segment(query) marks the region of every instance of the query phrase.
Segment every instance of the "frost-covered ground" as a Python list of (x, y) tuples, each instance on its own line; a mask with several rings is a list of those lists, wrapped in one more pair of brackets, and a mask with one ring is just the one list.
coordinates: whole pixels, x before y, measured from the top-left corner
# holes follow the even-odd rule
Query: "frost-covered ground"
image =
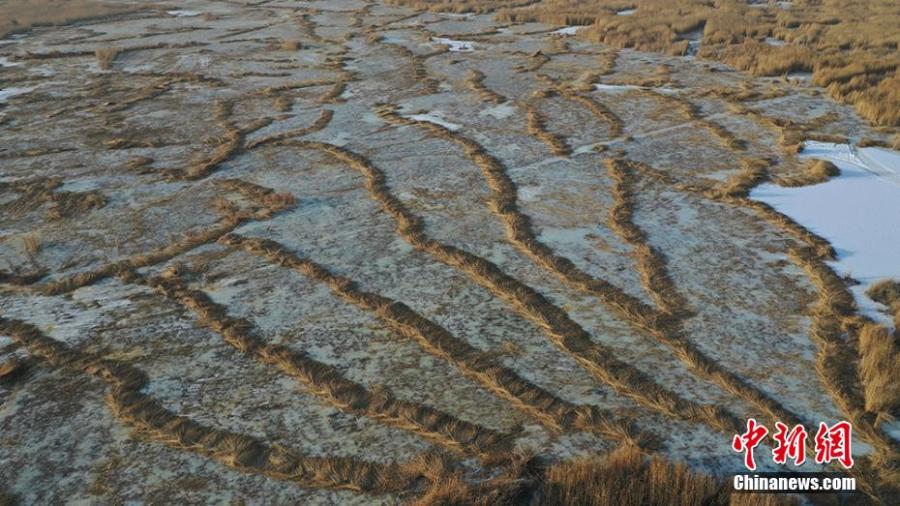
[[(498, 462), (512, 453), (533, 454), (551, 462), (604, 454), (624, 439), (582, 420), (592, 408), (621, 417), (659, 445), (647, 450), (720, 477), (742, 468), (721, 418), (768, 418), (758, 400), (766, 397), (807, 424), (847, 418), (816, 369), (822, 351), (808, 335), (817, 287), (787, 253), (800, 239), (739, 202), (723, 201), (696, 189), (726, 183), (749, 158), (770, 160), (773, 175), (792, 174), (804, 161), (779, 147), (780, 123), (806, 126), (813, 133), (887, 139), (816, 89), (751, 77), (714, 62), (621, 50), (588, 42), (572, 27), (500, 23), (490, 15), (419, 13), (391, 5), (353, 0), (249, 3), (190, 0), (108, 19), (37, 29), (0, 43), (3, 88), (0, 92), (0, 317), (28, 322), (44, 335), (81, 353), (138, 369), (148, 376), (142, 392), (179, 417), (307, 456), (398, 464), (437, 451), (474, 483), (486, 475), (474, 452), (445, 443), (446, 430), (410, 426), (376, 402), (368, 412), (328, 397), (326, 384), (306, 385), (265, 357), (242, 352), (232, 332), (252, 327), (260, 340), (328, 366), (376, 400), (384, 394), (511, 437)], [(91, 368), (62, 368), (0, 330), (0, 365), (17, 356), (20, 374), (0, 381), (0, 490), (14, 494), (25, 504), (155, 502), (181, 503), (396, 504), (424, 493), (424, 478), (400, 494), (305, 484), (162, 438), (109, 407), (109, 385)], [(754, 192), (834, 242), (844, 269), (865, 282), (889, 273), (890, 257), (867, 242), (896, 250), (896, 173), (893, 154), (808, 143), (804, 155), (833, 157), (845, 174), (829, 183), (790, 191), (766, 186)], [(326, 268), (332, 279), (306, 264), (252, 254), (219, 237), (227, 232), (276, 241), (288, 252)], [(136, 282), (127, 267), (146, 277), (179, 280), (217, 304), (216, 312)], [(684, 342), (742, 387), (727, 387), (685, 358)], [(646, 328), (645, 314), (670, 322), (676, 312), (683, 332)], [(871, 453), (870, 437), (856, 432), (855, 452), (861, 460)], [(829, 235), (831, 226), (851, 216), (853, 234)], [(601, 373), (627, 366), (624, 385)], [(119, 49), (103, 71), (95, 53)], [(501, 383), (510, 377), (527, 384), (524, 394)], [(668, 409), (651, 397), (660, 391), (680, 409)], [(554, 401), (525, 408), (537, 391)], [(428, 331), (413, 335), (409, 324), (424, 321)], [(447, 359), (447, 342), (467, 350)], [(397, 321), (403, 307), (417, 316)]]

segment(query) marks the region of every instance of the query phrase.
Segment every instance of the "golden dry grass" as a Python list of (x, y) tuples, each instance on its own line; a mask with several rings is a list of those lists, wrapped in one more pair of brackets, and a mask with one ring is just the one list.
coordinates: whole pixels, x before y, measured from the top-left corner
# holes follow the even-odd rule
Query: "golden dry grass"
[(36, 26), (44, 26), (63, 25), (77, 21), (93, 19), (137, 10), (143, 6), (92, 0), (9, 0), (0, 3), (0, 38), (4, 38), (13, 33), (26, 31)]
[(115, 47), (105, 47), (103, 48), (99, 48), (95, 50), (95, 56), (97, 60), (99, 68), (102, 70), (109, 70), (112, 66), (113, 62), (121, 50)]
[(759, 494), (731, 494), (729, 483), (723, 483), (709, 476), (692, 471), (684, 464), (671, 462), (659, 457), (647, 458), (635, 447), (623, 446), (601, 458), (586, 458), (554, 465), (547, 469), (538, 488), (538, 503), (547, 506), (673, 506), (706, 504), (715, 505), (779, 505), (786, 506), (799, 504), (796, 498), (788, 496), (767, 496)]
[[(539, 21), (557, 25), (587, 25), (576, 36), (621, 48), (625, 47), (677, 55), (685, 54), (688, 48), (687, 34), (699, 31), (702, 35), (700, 56), (721, 61), (758, 75), (780, 75), (795, 71), (812, 71), (814, 84), (825, 87), (830, 95), (837, 99), (855, 106), (859, 114), (875, 125), (900, 126), (900, 52), (896, 51), (900, 43), (900, 5), (894, 0), (885, 0), (793, 2), (791, 9), (779, 9), (774, 3), (765, 8), (752, 8), (743, 0), (724, 0), (712, 3), (706, 0), (613, 0), (601, 2), (585, 2), (578, 0), (549, 0), (525, 2), (521, 7), (512, 2), (392, 0), (396, 3), (420, 9), (460, 12), (496, 11), (498, 20), (509, 22)], [(764, 42), (764, 37), (774, 37), (786, 41), (784, 46), (773, 46)], [(629, 16), (618, 16), (616, 11), (637, 7), (636, 13)]]
[(900, 369), (900, 347), (897, 342), (897, 336), (892, 335), (886, 327), (874, 324), (865, 325), (859, 335), (860, 375), (864, 386), (865, 404), (865, 409), (872, 413), (884, 413), (889, 414), (897, 411), (900, 406), (900, 383), (897, 376)]
[(142, 392), (149, 381), (146, 373), (127, 364), (83, 352), (45, 335), (37, 328), (22, 321), (0, 317), (0, 332), (25, 346), (31, 355), (52, 367), (74, 374), (82, 374), (102, 380), (108, 385), (107, 403), (111, 412), (116, 419), (147, 438), (183, 450), (201, 454), (240, 471), (258, 474), (296, 483), (307, 488), (339, 488), (383, 493), (408, 489), (414, 481), (423, 475), (416, 463), (406, 465), (374, 463), (347, 457), (313, 457), (293, 452), (279, 445), (271, 445), (253, 437), (207, 426), (168, 410), (158, 401)]

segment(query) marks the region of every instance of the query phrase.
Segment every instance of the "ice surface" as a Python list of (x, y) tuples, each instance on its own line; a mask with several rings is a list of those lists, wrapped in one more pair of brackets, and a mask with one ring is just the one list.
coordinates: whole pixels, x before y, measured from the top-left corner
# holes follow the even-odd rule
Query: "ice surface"
[(184, 10), (167, 10), (166, 13), (173, 16), (180, 17), (191, 17), (198, 16), (203, 13), (198, 11)]
[(751, 194), (751, 198), (767, 203), (832, 243), (838, 254), (838, 260), (831, 265), (842, 275), (849, 275), (861, 282), (851, 288), (862, 311), (869, 316), (886, 323), (890, 321), (885, 314), (878, 311), (879, 305), (865, 296), (865, 290), (874, 282), (884, 278), (900, 278), (900, 262), (898, 258), (900, 247), (900, 153), (880, 148), (855, 148), (849, 145), (809, 141), (801, 154), (802, 157), (830, 160), (841, 169), (841, 175), (824, 183), (796, 188), (785, 188), (772, 184), (759, 185)]
[(449, 51), (454, 52), (465, 52), (474, 51), (474, 43), (469, 41), (460, 41), (447, 38), (432, 37), (432, 41), (441, 44), (449, 46)]

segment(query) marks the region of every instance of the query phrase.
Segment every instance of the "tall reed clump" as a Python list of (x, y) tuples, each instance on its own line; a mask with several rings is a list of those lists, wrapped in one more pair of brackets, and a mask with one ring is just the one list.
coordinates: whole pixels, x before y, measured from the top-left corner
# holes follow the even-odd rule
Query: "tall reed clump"
[(898, 371), (900, 371), (900, 347), (896, 333), (892, 335), (886, 327), (875, 324), (868, 324), (861, 329), (859, 336), (860, 376), (864, 387), (865, 409), (869, 412), (890, 417), (900, 415), (900, 381), (898, 381)]
[(768, 496), (760, 494), (735, 494), (731, 492), (731, 484), (721, 482), (709, 476), (691, 470), (684, 464), (671, 462), (659, 456), (648, 458), (634, 447), (623, 446), (601, 458), (585, 458), (553, 465), (546, 470), (538, 487), (537, 503), (548, 506), (673, 506), (690, 505), (795, 506), (800, 503), (792, 496)]
[(100, 70), (109, 70), (112, 66), (113, 62), (121, 50), (115, 47), (105, 47), (103, 48), (99, 48), (95, 50), (95, 54)]

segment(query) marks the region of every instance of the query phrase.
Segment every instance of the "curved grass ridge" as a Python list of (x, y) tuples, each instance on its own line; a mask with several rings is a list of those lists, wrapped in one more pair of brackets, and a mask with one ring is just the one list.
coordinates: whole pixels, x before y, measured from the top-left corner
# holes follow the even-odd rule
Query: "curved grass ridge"
[(145, 373), (129, 365), (82, 352), (44, 335), (35, 327), (23, 321), (0, 317), (0, 332), (23, 344), (33, 356), (41, 359), (51, 366), (68, 372), (93, 376), (106, 382), (110, 388), (106, 399), (112, 413), (120, 422), (133, 428), (152, 440), (180, 449), (204, 455), (241, 472), (259, 474), (295, 483), (308, 488), (337, 488), (376, 493), (400, 492), (409, 488), (422, 474), (412, 465), (380, 464), (347, 457), (312, 457), (297, 453), (277, 445), (271, 445), (250, 436), (205, 426), (165, 409), (160, 403), (142, 391), (149, 381)]
[(194, 312), (200, 324), (220, 334), (225, 341), (240, 351), (264, 363), (276, 366), (283, 372), (305, 384), (312, 392), (343, 411), (375, 420), (422, 436), (451, 450), (475, 455), (483, 458), (492, 454), (504, 453), (510, 450), (511, 436), (465, 421), (421, 403), (397, 399), (390, 392), (383, 390), (373, 392), (343, 376), (336, 367), (314, 360), (302, 352), (296, 352), (285, 346), (267, 344), (259, 335), (258, 329), (248, 320), (229, 316), (225, 307), (215, 303), (202, 291), (191, 289), (171, 271), (160, 277), (145, 278), (133, 272), (123, 275), (126, 281), (145, 284)]
[(120, 272), (146, 267), (164, 262), (198, 247), (214, 242), (246, 222), (270, 219), (275, 214), (292, 208), (295, 204), (292, 196), (277, 193), (272, 190), (234, 179), (229, 179), (220, 184), (249, 197), (263, 199), (260, 206), (248, 211), (228, 214), (217, 224), (205, 230), (187, 235), (181, 240), (151, 251), (106, 264), (94, 270), (80, 273), (55, 281), (50, 281), (38, 286), (37, 290), (46, 296), (60, 295), (114, 276)]
[[(472, 159), (483, 171), (493, 194), (491, 205), (507, 226), (507, 235), (513, 243), (543, 267), (561, 277), (564, 281), (596, 297), (623, 316), (625, 320), (644, 332), (674, 349), (676, 356), (697, 373), (755, 406), (773, 419), (800, 423), (797, 416), (758, 389), (723, 368), (715, 361), (698, 350), (683, 334), (679, 316), (652, 308), (604, 280), (590, 276), (577, 268), (568, 259), (558, 256), (548, 247), (535, 238), (527, 217), (521, 214), (516, 205), (516, 190), (513, 182), (509, 179), (501, 162), (487, 153), (480, 144), (438, 125), (404, 118), (388, 106), (379, 111), (381, 117), (394, 124), (415, 125), (428, 130), (437, 136), (461, 144)], [(733, 430), (734, 418), (720, 408), (695, 405), (692, 413), (685, 409), (679, 410), (690, 419), (703, 421), (726, 432)], [(637, 384), (619, 383), (613, 378), (605, 378), (626, 391), (639, 392), (636, 400), (673, 416), (681, 415), (665, 407), (676, 396), (668, 391), (654, 401)], [(604, 374), (596, 368), (602, 354), (581, 360), (585, 367), (604, 379)], [(659, 283), (660, 270), (646, 274)], [(573, 355), (580, 356), (578, 350), (569, 350)], [(630, 166), (640, 168), (633, 161)]]
[(528, 101), (525, 105), (527, 117), (527, 131), (536, 138), (548, 146), (548, 147), (554, 155), (568, 157), (573, 151), (564, 137), (550, 132), (546, 124), (546, 117), (538, 108), (538, 103), (541, 99), (553, 94), (549, 89), (544, 91), (535, 93), (535, 97)]
[(497, 105), (504, 103), (508, 101), (506, 97), (491, 89), (484, 83), (485, 74), (479, 70), (475, 69), (471, 69), (465, 82), (468, 88), (478, 94), (483, 101)]
[(630, 428), (593, 406), (576, 405), (563, 400), (522, 378), (510, 369), (498, 364), (486, 354), (453, 335), (447, 330), (417, 313), (401, 302), (373, 293), (359, 290), (352, 280), (334, 275), (322, 266), (300, 257), (277, 242), (265, 239), (246, 238), (233, 233), (222, 238), (220, 242), (266, 259), (273, 263), (293, 270), (312, 280), (326, 284), (336, 295), (379, 318), (398, 335), (418, 342), (427, 351), (448, 361), (469, 377), (484, 385), (491, 391), (510, 402), (518, 409), (530, 415), (552, 430), (557, 431), (576, 429), (597, 432), (617, 440), (633, 440)]
[(322, 130), (328, 126), (333, 118), (334, 111), (330, 109), (322, 109), (317, 119), (313, 123), (308, 126), (276, 133), (251, 141), (246, 144), (246, 149), (250, 150), (264, 145), (276, 143), (295, 137), (301, 137)]
[(880, 496), (898, 492), (896, 484), (900, 479), (896, 470), (900, 464), (900, 446), (876, 427), (876, 415), (866, 412), (856, 364), (857, 353), (851, 341), (867, 320), (858, 315), (855, 300), (843, 281), (825, 262), (837, 258), (833, 247), (824, 239), (768, 205), (746, 197), (754, 185), (766, 180), (769, 171), (761, 171), (759, 160), (745, 160), (743, 170), (718, 187), (704, 187), (700, 185), (676, 185), (670, 176), (641, 164), (633, 164), (650, 176), (716, 201), (753, 210), (761, 217), (799, 242), (803, 246), (791, 246), (788, 251), (790, 259), (805, 272), (819, 293), (819, 301), (814, 309), (810, 335), (818, 349), (816, 372), (835, 404), (852, 423), (857, 434), (876, 451), (867, 463), (858, 458), (858, 464), (851, 472), (858, 480), (865, 493), (877, 501)]
[(721, 125), (704, 116), (697, 105), (684, 97), (661, 93), (653, 90), (646, 90), (642, 89), (635, 92), (655, 97), (663, 101), (675, 104), (686, 118), (712, 133), (719, 141), (724, 146), (733, 150), (746, 150), (746, 143), (737, 137), (730, 131)]
[(390, 193), (384, 174), (363, 157), (344, 148), (322, 143), (302, 143), (301, 146), (314, 147), (330, 153), (362, 173), (367, 179), (367, 187), (373, 196), (396, 221), (398, 234), (417, 250), (427, 252), (439, 261), (458, 269), (511, 305), (517, 312), (538, 325), (558, 347), (569, 353), (586, 369), (601, 380), (637, 402), (670, 416), (702, 421), (724, 430), (732, 430), (737, 424), (736, 420), (720, 408), (690, 402), (658, 385), (648, 376), (615, 357), (614, 352), (606, 347), (593, 342), (589, 334), (560, 309), (530, 287), (505, 273), (494, 264), (469, 252), (430, 239), (423, 232), (424, 224), (420, 218), (411, 214), (399, 200)]

